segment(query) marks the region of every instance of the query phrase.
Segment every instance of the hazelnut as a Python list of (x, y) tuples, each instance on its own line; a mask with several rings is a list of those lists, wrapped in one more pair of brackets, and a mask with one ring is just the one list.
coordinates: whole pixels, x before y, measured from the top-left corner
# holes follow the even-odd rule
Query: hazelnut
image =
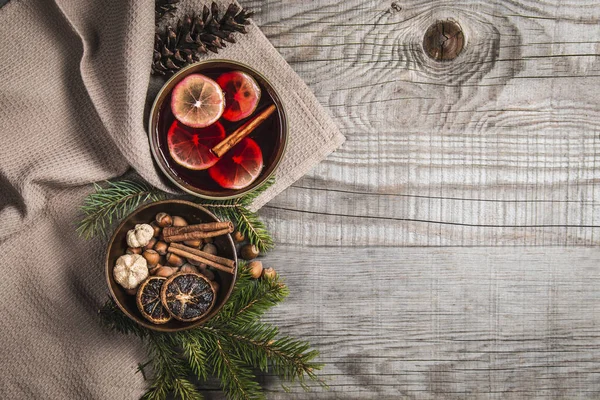
[(199, 248), (202, 244), (203, 243), (202, 239), (197, 239), (199, 240), (194, 240), (184, 241), (184, 244), (191, 247), (195, 248)]
[(157, 240), (154, 236), (148, 243), (147, 245), (143, 247), (144, 250), (148, 250), (153, 249), (154, 245), (156, 244)]
[(239, 231), (235, 231), (232, 235), (233, 240), (238, 243), (242, 242), (245, 240), (245, 236)]
[(205, 276), (205, 277), (211, 281), (212, 281), (215, 279), (215, 275), (213, 271), (209, 269), (206, 269), (200, 272), (200, 273)]
[(125, 289), (125, 292), (129, 295), (135, 296), (137, 293), (137, 288), (132, 288), (134, 289)]
[(178, 268), (185, 264), (186, 260), (183, 258), (177, 255), (172, 253), (168, 253), (166, 256), (167, 263), (171, 266)]
[(173, 216), (172, 219), (172, 226), (178, 227), (187, 226), (188, 224), (188, 222), (183, 218), (179, 216)]
[(217, 248), (214, 244), (210, 243), (207, 243), (201, 250), (212, 255), (217, 255), (218, 251), (217, 252)]
[(149, 269), (150, 269), (159, 263), (160, 259), (160, 255), (154, 250), (150, 249), (149, 250), (145, 250), (142, 254), (142, 256), (146, 259)]
[(189, 259), (188, 262), (193, 265), (197, 267), (201, 267), (206, 268), (206, 264), (205, 264), (201, 262), (196, 261)]
[(154, 231), (153, 234), (154, 237), (158, 237), (160, 235), (161, 231), (161, 227), (159, 226), (158, 225), (156, 221), (154, 221), (150, 223)]
[(155, 219), (159, 227), (163, 228), (166, 227), (171, 226), (173, 221), (171, 216), (166, 213), (162, 212), (157, 214)]
[(211, 281), (210, 283), (213, 288), (215, 292), (216, 293), (217, 293), (220, 287), (219, 283), (215, 281)]
[(263, 266), (261, 261), (252, 261), (247, 265), (250, 275), (253, 279), (259, 279), (263, 272)]
[(180, 272), (184, 272), (187, 273), (191, 272), (193, 273), (197, 273), (199, 272), (197, 268), (193, 265), (189, 263), (185, 263), (180, 269)]
[(156, 276), (167, 277), (168, 277), (174, 274), (177, 270), (171, 267), (167, 266), (162, 266), (164, 267), (159, 268), (157, 272), (156, 271)]
[(167, 243), (166, 243), (162, 241), (157, 241), (154, 247), (154, 249), (157, 253), (161, 255), (165, 255), (167, 252), (168, 247)]
[(142, 248), (140, 247), (128, 247), (126, 251), (126, 254), (141, 254), (142, 252)]
[(240, 251), (241, 257), (246, 260), (251, 260), (259, 256), (259, 252), (256, 246), (251, 244), (247, 244), (242, 247)]
[(207, 243), (213, 243), (214, 239), (213, 237), (207, 237), (209, 238), (204, 238), (204, 242)]
[(156, 274), (161, 267), (162, 269), (163, 265), (160, 263), (159, 263), (154, 266), (148, 269), (151, 275), (156, 275)]
[(263, 277), (267, 279), (274, 279), (277, 275), (276, 271), (273, 268), (269, 267), (270, 268), (265, 268), (263, 271)]

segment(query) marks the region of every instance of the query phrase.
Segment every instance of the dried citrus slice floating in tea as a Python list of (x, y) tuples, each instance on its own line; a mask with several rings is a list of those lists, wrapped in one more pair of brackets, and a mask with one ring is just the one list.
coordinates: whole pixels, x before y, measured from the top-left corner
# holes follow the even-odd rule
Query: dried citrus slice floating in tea
[(204, 128), (191, 128), (184, 125), (176, 119), (171, 126), (167, 134), (167, 143), (170, 155), (176, 163), (188, 169), (195, 170), (203, 170), (208, 168), (215, 164), (219, 159), (209, 150), (215, 145), (225, 138), (225, 131), (222, 125), (218, 122)]
[(239, 143), (226, 153), (223, 156), (217, 163), (208, 170), (209, 174), (217, 184), (224, 188), (231, 189), (241, 189), (246, 187), (252, 183), (259, 175), (263, 167), (263, 162), (262, 151), (256, 142), (249, 138), (245, 138)]
[(261, 96), (261, 90), (258, 84), (253, 77), (246, 73), (239, 71), (233, 71), (222, 74), (217, 78), (217, 82), (225, 93), (225, 110), (223, 114), (224, 118), (230, 121), (238, 121), (249, 116), (255, 111)]
[(164, 307), (160, 298), (161, 290), (166, 278), (163, 277), (153, 276), (144, 281), (140, 286), (136, 296), (136, 303), (141, 314), (150, 321), (156, 324), (163, 324), (167, 322), (171, 319), (171, 316)]
[(176, 119), (188, 126), (195, 128), (201, 128), (206, 127), (214, 123), (220, 118), (223, 113), (225, 105), (225, 101), (223, 92), (218, 84), (213, 80), (201, 74), (191, 74), (178, 83), (173, 90), (171, 96), (171, 109)]
[(197, 320), (206, 315), (213, 307), (216, 299), (216, 295), (214, 290), (208, 279), (197, 273), (180, 273), (170, 277), (163, 285), (161, 292), (161, 299), (162, 303), (173, 317), (181, 321), (189, 322)]

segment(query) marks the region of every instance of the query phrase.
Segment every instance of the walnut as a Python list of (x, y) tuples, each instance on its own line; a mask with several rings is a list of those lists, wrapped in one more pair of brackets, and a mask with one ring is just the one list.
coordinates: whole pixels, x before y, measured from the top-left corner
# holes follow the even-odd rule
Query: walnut
[(150, 241), (154, 235), (154, 229), (151, 225), (147, 224), (137, 224), (133, 229), (128, 231), (126, 237), (128, 246), (133, 248), (142, 247), (146, 246)]

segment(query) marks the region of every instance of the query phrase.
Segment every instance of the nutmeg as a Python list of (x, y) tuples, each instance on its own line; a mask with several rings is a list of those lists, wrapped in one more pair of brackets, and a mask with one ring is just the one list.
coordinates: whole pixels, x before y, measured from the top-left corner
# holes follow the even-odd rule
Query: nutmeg
[(267, 279), (274, 279), (277, 275), (276, 271), (273, 268), (269, 267), (270, 268), (265, 268), (263, 271), (263, 277)]
[(145, 250), (142, 254), (142, 256), (146, 259), (149, 269), (150, 269), (159, 263), (160, 259), (160, 255), (154, 250), (150, 249), (149, 250)]
[(251, 260), (259, 256), (259, 252), (256, 246), (252, 244), (247, 244), (242, 247), (240, 251), (241, 257), (246, 260)]
[(261, 261), (252, 261), (247, 265), (250, 275), (253, 279), (259, 279), (263, 272), (263, 266)]
[(203, 251), (212, 255), (217, 255), (218, 251), (217, 252), (217, 248), (214, 244), (210, 243), (207, 243), (207, 244), (203, 246), (202, 251)]
[(199, 240), (194, 240), (184, 241), (184, 244), (191, 247), (195, 248), (199, 248), (203, 243), (202, 239), (197, 239)]
[(160, 225), (159, 227), (156, 221), (153, 221), (149, 224), (152, 226), (153, 230), (153, 235), (154, 237), (158, 237), (160, 235), (162, 227), (161, 229)]
[(245, 240), (245, 236), (239, 231), (235, 231), (232, 235), (233, 240), (238, 243), (241, 242), (242, 242)]
[(161, 212), (157, 214), (155, 219), (159, 227), (163, 228), (166, 227), (171, 226), (173, 222), (172, 218), (169, 214), (162, 212)]
[(167, 243), (166, 243), (162, 241), (157, 241), (154, 247), (154, 249), (157, 253), (161, 255), (165, 255), (167, 252), (168, 247)]
[(157, 240), (154, 236), (148, 243), (147, 245), (142, 248), (145, 250), (153, 249), (154, 245), (156, 244)]
[(178, 268), (185, 264), (186, 260), (183, 258), (175, 254), (171, 253), (167, 253), (166, 259), (168, 264), (171, 266)]
[(164, 266), (160, 268), (159, 268), (157, 272), (156, 271), (156, 276), (167, 277), (168, 277), (174, 274), (177, 270), (174, 268), (168, 266)]
[(188, 222), (183, 218), (179, 216), (173, 216), (172, 219), (172, 226), (179, 227), (188, 225)]
[(126, 254), (141, 254), (142, 252), (142, 248), (140, 247), (128, 247), (126, 250)]

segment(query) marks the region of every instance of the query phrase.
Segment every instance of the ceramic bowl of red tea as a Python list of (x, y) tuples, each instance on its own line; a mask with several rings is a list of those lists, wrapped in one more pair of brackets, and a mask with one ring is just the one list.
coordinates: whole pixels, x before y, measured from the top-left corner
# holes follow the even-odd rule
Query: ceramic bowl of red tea
[(265, 76), (247, 66), (233, 61), (221, 60), (211, 60), (194, 64), (181, 70), (168, 80), (159, 93), (152, 107), (149, 124), (149, 136), (152, 153), (159, 167), (173, 183), (186, 192), (200, 197), (212, 199), (226, 199), (238, 197), (258, 187), (273, 175), (285, 152), (288, 133), (285, 111), (280, 98)]

